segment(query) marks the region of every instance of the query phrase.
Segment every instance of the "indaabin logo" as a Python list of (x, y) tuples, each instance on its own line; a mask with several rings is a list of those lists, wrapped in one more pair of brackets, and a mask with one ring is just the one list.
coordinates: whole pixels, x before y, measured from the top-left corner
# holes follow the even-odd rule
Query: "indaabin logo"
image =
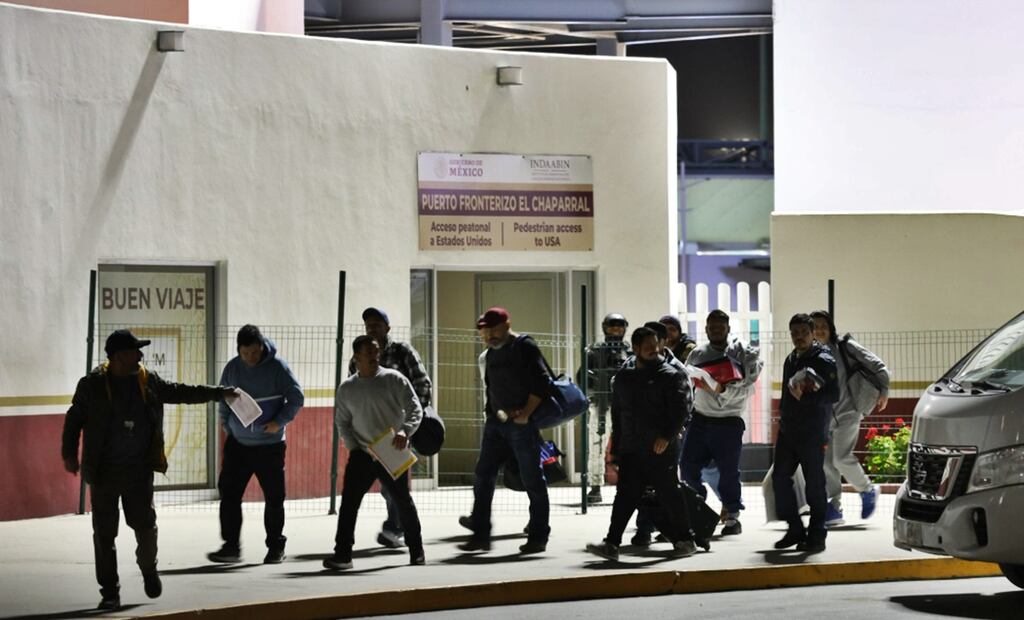
[(443, 179), (447, 177), (447, 158), (443, 156), (437, 156), (433, 158), (433, 172), (436, 178)]

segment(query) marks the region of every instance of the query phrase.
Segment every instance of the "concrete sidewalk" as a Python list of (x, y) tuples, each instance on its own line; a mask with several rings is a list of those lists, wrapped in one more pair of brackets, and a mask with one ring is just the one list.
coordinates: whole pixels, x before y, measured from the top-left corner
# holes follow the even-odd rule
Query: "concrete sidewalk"
[[(320, 562), (332, 552), (336, 516), (289, 513), (286, 529), (288, 559), (281, 565), (265, 566), (261, 512), (246, 512), (243, 533), (243, 564), (224, 566), (207, 563), (205, 554), (220, 547), (216, 503), (189, 510), (158, 508), (163, 596), (155, 600), (146, 599), (134, 557), (134, 537), (124, 523), (118, 540), (123, 609), (117, 617), (206, 610), (203, 617), (333, 617), (531, 602), (826, 583), (999, 574), (996, 566), (962, 562), (898, 550), (891, 542), (891, 502), (881, 502), (878, 513), (869, 521), (856, 521), (830, 531), (827, 551), (816, 555), (774, 550), (772, 544), (785, 530), (781, 523), (766, 524), (756, 506), (743, 513), (744, 532), (738, 536), (713, 539), (711, 552), (674, 560), (666, 543), (639, 550), (623, 545), (621, 562), (609, 562), (584, 552), (585, 543), (601, 541), (609, 524), (610, 505), (592, 506), (587, 515), (553, 514), (551, 540), (545, 554), (524, 556), (518, 552), (526, 517), (524, 513), (495, 515), (494, 548), (487, 554), (466, 554), (455, 548), (469, 533), (457, 524), (457, 514), (422, 514), (427, 566), (410, 567), (406, 551), (383, 549), (374, 542), (383, 515), (373, 504), (359, 514), (353, 570), (341, 572), (325, 571)], [(90, 517), (86, 514), (0, 523), (0, 617), (66, 618), (90, 616), (100, 596), (94, 579)], [(426, 504), (430, 491), (413, 493)], [(605, 497), (614, 497), (614, 489), (608, 488)]]

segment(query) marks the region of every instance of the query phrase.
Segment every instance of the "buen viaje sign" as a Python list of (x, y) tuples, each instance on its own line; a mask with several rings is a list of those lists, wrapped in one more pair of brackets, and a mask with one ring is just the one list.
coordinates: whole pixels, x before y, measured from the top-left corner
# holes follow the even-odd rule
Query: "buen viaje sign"
[(593, 179), (591, 158), (587, 156), (554, 155), (465, 154), (424, 152), (418, 155), (418, 185), (420, 240), (420, 250), (558, 250), (585, 251), (593, 249)]

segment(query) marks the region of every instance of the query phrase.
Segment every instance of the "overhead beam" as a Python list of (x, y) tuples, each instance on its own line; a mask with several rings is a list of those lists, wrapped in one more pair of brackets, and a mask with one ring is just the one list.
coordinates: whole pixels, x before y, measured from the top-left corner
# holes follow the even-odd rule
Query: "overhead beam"
[(452, 47), (452, 26), (446, 15), (447, 0), (420, 0), (420, 44)]

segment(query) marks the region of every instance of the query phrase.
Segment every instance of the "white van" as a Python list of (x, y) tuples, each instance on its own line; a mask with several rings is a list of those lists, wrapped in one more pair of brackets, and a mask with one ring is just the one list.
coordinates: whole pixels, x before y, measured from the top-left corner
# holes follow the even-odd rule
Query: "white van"
[(899, 490), (894, 518), (894, 544), (900, 548), (998, 563), (1006, 577), (1015, 585), (1024, 589), (1024, 538), (1018, 529), (1024, 519), (1024, 330), (1024, 312), (992, 334), (926, 390), (915, 408), (906, 480)]

